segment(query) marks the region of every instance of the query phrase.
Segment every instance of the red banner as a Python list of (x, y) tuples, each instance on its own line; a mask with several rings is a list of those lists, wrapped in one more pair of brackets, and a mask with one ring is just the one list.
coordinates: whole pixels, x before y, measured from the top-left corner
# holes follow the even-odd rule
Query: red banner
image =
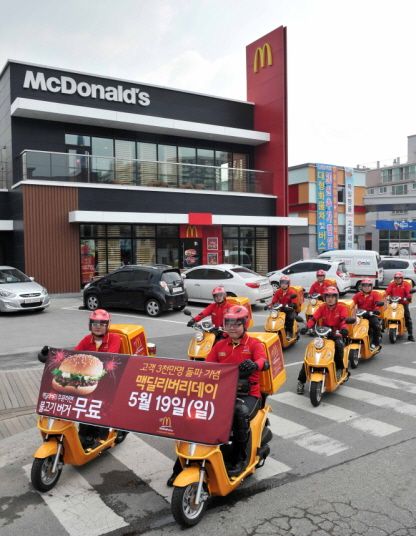
[(206, 444), (219, 444), (228, 441), (233, 417), (238, 375), (238, 365), (230, 365), (161, 358), (90, 352), (84, 353), (51, 348), (42, 378), (37, 408), (39, 414), (62, 419)]

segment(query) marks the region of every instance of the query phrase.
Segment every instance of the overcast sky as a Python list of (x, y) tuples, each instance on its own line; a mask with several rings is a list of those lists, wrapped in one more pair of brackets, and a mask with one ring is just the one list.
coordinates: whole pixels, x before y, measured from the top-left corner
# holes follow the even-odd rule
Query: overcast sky
[(246, 99), (245, 62), (245, 46), (280, 25), (287, 26), (288, 43), (289, 165), (314, 162), (351, 166), (358, 164), (373, 165), (377, 160), (389, 161), (398, 156), (405, 161), (407, 154), (407, 135), (416, 134), (416, 84), (415, 51), (416, 2), (411, 0), (220, 0), (66, 0), (0, 0), (0, 64), (13, 59), (150, 83), (238, 99)]

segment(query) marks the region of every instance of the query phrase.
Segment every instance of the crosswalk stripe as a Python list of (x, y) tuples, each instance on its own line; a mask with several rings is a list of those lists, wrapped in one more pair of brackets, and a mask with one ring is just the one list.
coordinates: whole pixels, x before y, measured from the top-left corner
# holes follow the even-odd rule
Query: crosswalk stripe
[(172, 472), (174, 462), (167, 456), (147, 443), (139, 437), (133, 434), (129, 434), (125, 441), (110, 451), (110, 454), (136, 474), (141, 479), (168, 502), (171, 502), (172, 489), (166, 486), (166, 482)]
[(402, 401), (401, 400), (376, 394), (371, 392), (358, 389), (346, 386), (343, 386), (339, 391), (339, 395), (358, 401), (379, 407), (390, 409), (398, 413), (416, 418), (416, 406)]
[(258, 481), (273, 477), (286, 472), (290, 472), (291, 468), (285, 464), (269, 456), (265, 461), (265, 465), (254, 473), (252, 478)]
[(362, 373), (354, 376), (354, 380), (362, 381), (367, 382), (384, 387), (390, 388), (403, 391), (406, 391), (413, 394), (416, 394), (416, 385), (413, 383), (398, 379), (394, 378), (388, 378), (375, 375), (367, 373)]
[(412, 377), (416, 377), (416, 369), (414, 368), (398, 366), (394, 366), (383, 369), (383, 371), (401, 374)]
[(286, 392), (272, 396), (272, 398), (279, 402), (331, 420), (340, 423), (345, 423), (363, 432), (368, 433), (377, 437), (383, 437), (402, 430), (400, 428), (378, 420), (364, 417), (350, 410), (323, 402), (317, 407), (313, 407), (308, 399), (291, 392)]
[(320, 455), (331, 456), (348, 449), (348, 446), (336, 440), (322, 434), (317, 433), (310, 429), (304, 426), (284, 418), (271, 414), (270, 413), (269, 418), (273, 434), (284, 439), (293, 439), (296, 444), (303, 448)]
[[(73, 466), (64, 466), (64, 472), (56, 487), (50, 491), (40, 495), (55, 516), (70, 536), (99, 536), (130, 525), (124, 519), (116, 514), (100, 497), (98, 493), (78, 472)], [(31, 464), (22, 467), (30, 480)]]

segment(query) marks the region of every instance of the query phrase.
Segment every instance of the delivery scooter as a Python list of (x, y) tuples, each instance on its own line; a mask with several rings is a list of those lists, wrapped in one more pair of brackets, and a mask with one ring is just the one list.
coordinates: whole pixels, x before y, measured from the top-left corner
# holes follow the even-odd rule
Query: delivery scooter
[(265, 310), (269, 310), (270, 312), (265, 322), (264, 328), (266, 332), (272, 332), (278, 334), (283, 348), (285, 349), (295, 344), (299, 338), (298, 330), (299, 331), (298, 323), (303, 322), (303, 318), (296, 314), (293, 324), (293, 332), (291, 337), (289, 337), (286, 331), (285, 326), (286, 315), (282, 308), (286, 307), (281, 304), (272, 304), (274, 305), (264, 307)]
[(307, 297), (307, 299), (302, 306), (302, 311), (304, 312), (305, 316), (306, 322), (310, 319), (311, 319), (316, 310), (324, 303), (321, 299), (321, 295), (317, 293), (314, 293), (305, 297)]
[[(189, 359), (199, 361), (204, 361), (208, 355), (216, 341), (221, 335), (223, 331), (222, 328), (216, 328), (210, 320), (204, 320), (195, 323), (192, 327), (195, 331), (194, 335), (191, 339), (188, 346), (188, 355)], [(190, 309), (184, 309), (183, 313), (188, 316), (192, 316)]]
[[(270, 452), (269, 444), (272, 438), (272, 433), (269, 427), (268, 414), (272, 409), (267, 402), (267, 395), (276, 392), (286, 380), (286, 374), (283, 362), (280, 370), (276, 370), (276, 348), (278, 347), (279, 360), (284, 360), (278, 335), (273, 333), (250, 333), (249, 335), (258, 338), (265, 344), (269, 362), (264, 370), (260, 374), (260, 386), (262, 394), (261, 407), (250, 423), (250, 433), (248, 445), (247, 465), (239, 475), (230, 477), (227, 471), (227, 466), (233, 462), (233, 448), (232, 441), (224, 445), (205, 445), (182, 441), (177, 442), (176, 452), (183, 469), (173, 482), (174, 487), (171, 505), (172, 515), (181, 526), (189, 527), (197, 524), (203, 516), (209, 499), (213, 496), (226, 496), (234, 490), (250, 475), (264, 465), (266, 459)], [(273, 351), (269, 352), (273, 345)]]
[[(327, 337), (332, 332), (332, 328), (327, 326), (321, 326), (315, 325), (315, 331), (316, 337), (308, 345), (305, 352), (304, 363), (306, 379), (310, 384), (310, 399), (313, 406), (318, 407), (325, 391), (329, 392), (333, 392), (349, 378), (348, 363), (349, 345), (345, 345), (343, 359), (343, 369), (337, 374), (335, 362), (335, 342)], [(345, 323), (350, 324), (355, 323), (355, 318), (348, 318)], [(307, 331), (304, 327), (302, 333)]]
[(381, 348), (381, 345), (371, 348), (369, 333), (369, 322), (367, 318), (364, 318), (365, 315), (380, 317), (380, 311), (367, 311), (362, 309), (356, 310), (356, 321), (352, 328), (349, 338), (348, 351), (348, 356), (350, 367), (353, 369), (357, 368), (360, 359), (366, 360), (370, 359), (380, 352)]
[[(38, 416), (37, 426), (43, 438), (43, 444), (35, 451), (31, 472), (31, 480), (35, 489), (42, 492), (50, 491), (58, 482), (65, 464), (78, 466), (83, 465), (96, 458), (106, 450), (124, 441), (128, 433), (124, 431), (105, 428), (100, 428), (99, 436), (92, 438), (81, 433), (76, 422), (43, 416)], [(119, 334), (121, 339), (121, 353), (132, 355), (154, 356), (156, 351), (156, 345), (147, 342), (143, 326), (124, 324), (114, 324), (110, 326), (109, 331)], [(41, 362), (45, 363), (47, 356), (41, 352), (38, 357)]]
[(385, 311), (384, 312), (384, 326), (388, 333), (390, 343), (395, 344), (397, 340), (397, 338), (403, 336), (407, 331), (405, 324), (404, 313), (404, 306), (400, 303), (401, 297), (396, 297), (390, 296), (387, 301), (388, 303)]

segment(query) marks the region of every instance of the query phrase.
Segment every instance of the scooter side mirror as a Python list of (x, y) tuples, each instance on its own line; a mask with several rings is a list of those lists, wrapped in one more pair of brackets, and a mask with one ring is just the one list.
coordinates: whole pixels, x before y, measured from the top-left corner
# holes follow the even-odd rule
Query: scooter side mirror
[(186, 308), (183, 310), (183, 314), (187, 315), (188, 316), (192, 316), (192, 314), (190, 310)]
[(352, 317), (350, 317), (345, 320), (346, 324), (347, 324), (351, 325), (356, 323), (356, 319)]

